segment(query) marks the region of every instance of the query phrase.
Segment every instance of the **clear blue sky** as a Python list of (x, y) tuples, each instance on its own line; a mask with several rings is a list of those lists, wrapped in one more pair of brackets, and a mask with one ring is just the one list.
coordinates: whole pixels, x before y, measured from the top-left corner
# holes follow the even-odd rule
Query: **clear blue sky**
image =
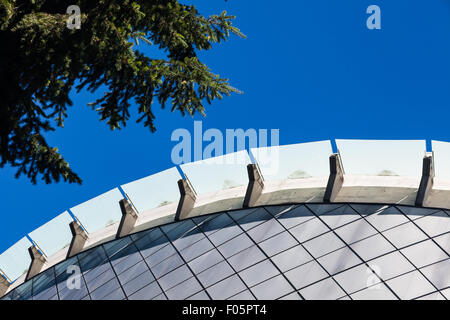
[[(215, 103), (207, 109), (207, 117), (202, 119), (204, 128), (256, 128), (280, 128), (280, 144), (285, 144), (335, 138), (424, 139), (450, 140), (450, 0), (417, 1), (413, 0), (354, 0), (276, 1), (203, 0), (194, 2), (202, 14), (220, 13), (224, 9), (237, 16), (235, 23), (249, 38), (244, 40), (236, 37), (200, 55), (214, 72), (231, 79), (231, 84), (244, 91), (244, 95), (235, 95)], [(46, 186), (43, 182), (33, 185), (24, 177), (15, 180), (13, 168), (0, 169), (0, 185), (3, 197), (1, 210), (0, 239), (0, 253), (23, 236), (65, 210), (119, 185), (171, 167), (171, 150), (176, 143), (170, 141), (171, 132), (177, 128), (193, 129), (193, 119), (155, 107), (158, 131), (154, 134), (131, 121), (125, 130), (113, 132), (104, 124), (98, 122), (98, 115), (85, 105), (94, 99), (89, 93), (73, 94), (74, 106), (70, 109), (65, 128), (48, 135), (49, 143), (58, 147), (71, 166), (84, 180), (83, 185), (55, 184)], [(382, 30), (367, 30), (365, 9), (372, 4), (380, 5), (382, 18)]]

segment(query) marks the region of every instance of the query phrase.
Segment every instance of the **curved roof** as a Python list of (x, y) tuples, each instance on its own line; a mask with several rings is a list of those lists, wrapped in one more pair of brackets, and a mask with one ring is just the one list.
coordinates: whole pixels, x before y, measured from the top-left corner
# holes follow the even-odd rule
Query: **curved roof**
[(228, 211), (195, 217), (163, 225), (116, 239), (82, 252), (47, 269), (8, 293), (3, 300), (88, 300), (213, 299), (287, 299), (292, 300), (307, 299), (450, 299), (450, 277), (448, 273), (450, 262), (450, 216), (443, 210), (418, 208), (404, 205), (340, 204), (307, 203), (303, 204), (266, 206)]
[[(345, 203), (374, 203), (416, 205), (419, 198), (422, 206), (440, 208), (450, 208), (450, 164), (450, 143), (432, 141), (432, 151), (427, 153), (425, 140), (406, 141), (354, 140), (336, 140), (338, 162), (334, 174), (331, 158), (333, 150), (331, 141), (325, 141), (251, 149), (251, 156), (245, 151), (183, 165), (179, 168), (174, 168), (131, 182), (109, 191), (64, 212), (29, 234), (0, 255), (0, 271), (9, 282), (9, 291), (24, 281), (29, 270), (31, 258), (26, 248), (33, 245), (44, 258), (45, 262), (38, 272), (42, 272), (66, 258), (72, 247), (68, 244), (74, 239), (68, 224), (75, 221), (85, 233), (87, 238), (80, 251), (85, 251), (115, 238), (121, 229), (122, 235), (134, 233), (174, 221), (178, 212), (181, 219), (228, 210), (241, 209), (246, 201), (252, 206), (310, 202), (323, 202), (328, 192), (333, 192), (327, 201)], [(136, 218), (126, 231), (123, 219), (124, 209), (118, 204), (123, 198), (127, 199)], [(255, 183), (249, 183), (250, 171), (248, 164), (253, 164), (256, 175), (260, 177), (258, 191)], [(185, 180), (185, 185), (179, 183), (180, 178)], [(186, 197), (180, 190), (189, 191)], [(431, 167), (425, 167), (427, 158)]]

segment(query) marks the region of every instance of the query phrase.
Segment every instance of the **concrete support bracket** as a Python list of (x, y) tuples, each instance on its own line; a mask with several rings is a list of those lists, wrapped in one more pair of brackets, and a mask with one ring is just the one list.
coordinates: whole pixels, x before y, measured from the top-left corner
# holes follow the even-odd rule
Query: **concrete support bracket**
[(7, 291), (10, 285), (9, 281), (0, 273), (0, 297), (4, 295)]
[(138, 218), (138, 214), (137, 213), (130, 202), (126, 199), (123, 199), (119, 201), (120, 209), (121, 207), (122, 216), (116, 236), (116, 238), (119, 238), (128, 235), (133, 229), (136, 222)]
[(327, 203), (334, 201), (342, 187), (344, 180), (344, 171), (340, 155), (338, 154), (334, 154), (329, 157), (330, 169), (330, 173), (327, 185), (325, 192), (323, 201)]
[(432, 189), (434, 180), (435, 172), (434, 165), (434, 161), (432, 153), (428, 153), (424, 156), (423, 160), (422, 175), (419, 187), (416, 198), (415, 205), (419, 207), (422, 207)]
[(256, 202), (262, 193), (264, 186), (264, 180), (262, 175), (256, 163), (247, 165), (247, 169), (249, 181), (246, 192), (243, 205), (244, 208), (248, 208), (254, 206)]
[(77, 221), (72, 221), (69, 225), (72, 234), (72, 238), (67, 255), (67, 259), (82, 251), (86, 242), (88, 238), (88, 234), (87, 233), (80, 225)]
[(175, 217), (175, 221), (178, 221), (187, 217), (194, 207), (197, 196), (195, 191), (187, 178), (185, 179), (181, 179), (178, 181), (178, 185), (180, 193), (180, 198), (177, 209)]
[(28, 248), (29, 255), (30, 253), (31, 261), (30, 266), (26, 276), (25, 281), (27, 281), (31, 278), (40, 273), (43, 267), (46, 262), (47, 261), (45, 257), (35, 246), (32, 246)]

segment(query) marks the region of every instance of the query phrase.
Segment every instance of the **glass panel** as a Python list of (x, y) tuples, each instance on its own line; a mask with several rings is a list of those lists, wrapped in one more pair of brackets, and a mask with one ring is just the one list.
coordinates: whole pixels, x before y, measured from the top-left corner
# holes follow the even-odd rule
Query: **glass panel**
[(331, 252), (341, 248), (345, 246), (345, 244), (332, 232), (328, 232), (328, 233), (313, 239), (309, 241), (304, 243), (305, 248), (315, 257), (317, 258)]
[(279, 275), (255, 286), (250, 289), (254, 294), (258, 300), (272, 300), (277, 299), (293, 291), (294, 289), (282, 275)]
[[(147, 233), (143, 236), (142, 236), (137, 240), (135, 240), (135, 244), (138, 248), (143, 256), (145, 258), (155, 253), (161, 249), (169, 244), (169, 241), (165, 235), (161, 232), (159, 228), (156, 228)], [(133, 235), (130, 237), (134, 239)]]
[(188, 270), (187, 266), (184, 265), (179, 268), (167, 274), (158, 280), (159, 283), (164, 291), (167, 291), (177, 285), (184, 281), (193, 276), (189, 269)]
[(126, 283), (122, 284), (122, 286), (127, 296), (129, 296), (146, 286), (155, 280), (153, 276), (150, 271), (146, 271), (137, 276), (132, 280)]
[[(238, 237), (239, 235), (243, 233), (242, 229), (234, 223), (233, 224), (223, 228), (220, 230), (209, 235), (208, 237), (215, 246), (220, 246), (225, 243), (226, 243), (231, 240), (232, 241)], [(245, 249), (242, 246), (241, 249)]]
[(273, 218), (273, 216), (263, 208), (258, 208), (258, 209), (239, 211), (230, 213), (231, 217), (239, 223), (243, 229), (247, 231), (251, 229), (264, 222)]
[(326, 255), (322, 257), (317, 260), (328, 272), (331, 275), (333, 275), (344, 270), (352, 267), (363, 262), (349, 249), (349, 248), (345, 247)]
[(379, 278), (367, 265), (363, 264), (352, 268), (334, 276), (334, 278), (347, 293), (350, 294), (381, 282)]
[(443, 249), (450, 255), (450, 233), (446, 233), (446, 234), (439, 236), (433, 239), (439, 244), (439, 246)]
[(351, 244), (355, 242), (371, 236), (378, 232), (367, 222), (363, 219), (361, 219), (341, 227), (335, 230), (335, 231), (347, 244)]
[(377, 211), (376, 213), (366, 216), (366, 220), (372, 225), (379, 231), (383, 231), (393, 227), (409, 221), (397, 208), (393, 207), (389, 207), (381, 211)]
[(173, 246), (170, 243), (157, 251), (153, 254), (146, 258), (146, 262), (147, 262), (150, 268), (152, 268), (158, 264), (162, 262), (172, 256), (178, 256), (177, 252), (176, 251)]
[(102, 246), (97, 247), (84, 252), (78, 255), (78, 259), (83, 273), (86, 273), (98, 266), (107, 263), (107, 257), (105, 252)]
[(422, 172), (422, 162), (426, 149), (426, 144), (425, 140), (336, 140), (337, 147), (341, 155), (344, 168), (346, 174), (359, 175), (401, 176), (420, 177)]
[(225, 260), (205, 270), (199, 274), (197, 276), (201, 283), (206, 287), (208, 287), (222, 280), (235, 273), (234, 271)]
[(380, 256), (389, 252), (396, 250), (394, 246), (392, 246), (382, 235), (379, 234), (352, 244), (350, 246), (363, 260), (367, 261)]
[(125, 299), (125, 296), (122, 289), (120, 288), (119, 288), (114, 291), (106, 296), (98, 300), (121, 300)]
[(277, 205), (275, 206), (271, 205), (273, 206), (267, 205), (269, 206), (265, 206), (265, 209), (271, 214), (276, 217), (296, 208), (300, 206), (297, 205), (283, 205), (279, 206)]
[(235, 270), (239, 272), (240, 271), (264, 259), (265, 259), (265, 257), (261, 250), (256, 246), (253, 246), (249, 248), (244, 250), (237, 254), (229, 258), (228, 259), (229, 262)]
[(261, 250), (262, 249), (268, 256), (272, 256), (297, 245), (298, 243), (288, 232), (284, 232), (260, 243)]
[(403, 300), (416, 298), (421, 296), (432, 292), (436, 290), (418, 271), (414, 271), (398, 277), (388, 281), (385, 283)]
[(241, 251), (250, 247), (254, 244), (250, 238), (244, 233), (242, 233), (242, 234), (236, 237), (231, 240), (224, 243), (218, 247), (218, 250), (222, 253), (225, 258), (227, 258)]
[(328, 275), (320, 266), (317, 262), (311, 261), (285, 273), (285, 275), (289, 280), (295, 287), (296, 289), (300, 289), (320, 280), (328, 277)]
[(304, 242), (323, 234), (329, 231), (329, 229), (323, 222), (316, 218), (314, 218), (293, 228), (289, 230), (296, 239), (300, 242)]
[(119, 281), (115, 278), (113, 278), (113, 279), (99, 287), (93, 291), (89, 290), (91, 291), (90, 295), (93, 301), (94, 300), (99, 300), (105, 298), (109, 295), (114, 291), (120, 288)]
[(311, 261), (314, 258), (301, 246), (297, 246), (274, 256), (271, 259), (277, 266), (282, 272), (285, 272), (307, 262)]
[(124, 271), (120, 274), (118, 276), (119, 281), (123, 284), (125, 284), (132, 280), (136, 277), (149, 270), (145, 262), (141, 261), (128, 269)]
[(37, 243), (37, 244), (43, 251), (47, 256), (51, 256), (62, 249), (69, 246), (72, 236), (69, 225), (73, 220), (69, 213), (66, 211), (48, 222), (40, 227), (29, 234), (30, 238)]
[(293, 292), (295, 293), (292, 293), (280, 298), (279, 300), (302, 300), (302, 298), (300, 296), (297, 292)]
[(329, 158), (332, 153), (332, 149), (330, 141), (319, 141), (315, 142), (288, 145), (257, 148), (251, 148), (251, 152), (259, 166), (265, 180), (275, 180), (298, 179), (313, 177), (329, 177)]
[(257, 284), (275, 276), (279, 274), (279, 272), (270, 260), (266, 260), (244, 270), (239, 273), (239, 274), (242, 279), (247, 285), (247, 286), (251, 287)]
[(450, 264), (450, 259), (446, 260), (429, 266), (422, 269), (423, 274), (439, 289), (443, 289), (450, 286), (450, 276), (449, 272)]
[(150, 300), (168, 300), (165, 294), (163, 293), (160, 294)]
[(233, 296), (228, 299), (229, 300), (255, 300), (255, 298), (249, 290), (246, 290)]
[(436, 141), (432, 140), (432, 147), (434, 159), (434, 163), (435, 173), (436, 177), (442, 178), (450, 181), (450, 169), (447, 164), (450, 163), (450, 143), (446, 142)]
[(272, 219), (248, 231), (247, 234), (257, 243), (258, 243), (284, 231), (285, 229), (278, 223), (276, 219)]
[(202, 287), (194, 277), (191, 278), (174, 287), (166, 292), (168, 299), (173, 300), (182, 300), (202, 290)]
[(420, 218), (437, 212), (441, 210), (437, 209), (421, 208), (416, 207), (400, 206), (400, 205), (396, 207), (406, 215), (412, 220), (415, 220)]
[(388, 206), (381, 204), (350, 204), (351, 207), (361, 215), (363, 216), (367, 216), (382, 210), (386, 209)]
[(209, 236), (231, 225), (235, 225), (234, 221), (230, 218), (228, 214), (224, 213), (223, 214), (215, 215), (210, 216), (206, 217), (205, 216), (192, 219), (197, 223), (197, 224), (202, 231), (208, 236)]
[(246, 150), (242, 151), (191, 163), (181, 165), (181, 169), (191, 182), (196, 192), (199, 194), (214, 192), (248, 184), (248, 176), (246, 166), (251, 163), (251, 161)]
[(33, 293), (34, 299), (47, 299), (51, 297), (56, 294), (55, 281), (55, 277), (54, 270), (55, 269), (51, 268), (33, 278), (32, 283), (33, 281)]
[(113, 267), (116, 273), (119, 274), (138, 263), (142, 261), (143, 259), (140, 253), (134, 244), (130, 243), (122, 248), (116, 253), (110, 256), (110, 260)]
[(177, 182), (182, 178), (175, 167), (123, 185), (121, 187), (133, 202), (139, 213), (171, 203), (178, 202), (180, 195)]
[(392, 278), (406, 273), (414, 269), (413, 265), (397, 251), (392, 253), (391, 253), (371, 261), (369, 264), (372, 269), (376, 271), (378, 276), (385, 280), (385, 281)]
[(105, 193), (85, 202), (70, 209), (73, 214), (78, 218), (87, 231), (91, 233), (104, 228), (117, 222), (120, 221), (122, 215), (120, 209), (119, 202), (123, 197), (118, 188), (116, 188)]
[(395, 296), (385, 285), (381, 283), (351, 295), (351, 298), (355, 300), (398, 300)]
[(226, 299), (240, 292), (245, 290), (246, 288), (244, 284), (237, 275), (234, 275), (222, 281), (207, 289), (208, 293), (209, 293), (213, 300), (217, 300)]
[(323, 213), (319, 214), (321, 220), (331, 228), (333, 229), (361, 218), (361, 216), (348, 205), (345, 205), (330, 211)]
[(449, 289), (443, 290), (442, 289), (441, 294), (445, 296), (449, 301), (450, 297), (450, 288), (447, 288)]
[(438, 212), (415, 220), (415, 222), (428, 236), (433, 237), (450, 231), (450, 218), (447, 213), (443, 211)]
[(194, 273), (198, 274), (208, 268), (218, 263), (223, 260), (223, 258), (217, 250), (212, 250), (195, 259), (189, 262), (188, 264), (193, 271)]
[(418, 268), (420, 268), (425, 266), (448, 258), (448, 255), (432, 241), (428, 240), (408, 247), (400, 251)]
[(198, 293), (193, 295), (193, 296), (188, 297), (187, 300), (210, 300), (210, 299), (205, 291), (202, 291)]
[[(291, 210), (283, 212), (282, 212), (278, 215), (277, 216), (278, 221), (288, 229), (306, 222), (314, 218), (315, 216), (306, 206), (302, 205), (297, 207), (296, 207)], [(270, 211), (269, 207), (266, 208)]]
[(51, 285), (53, 286), (49, 287), (42, 291), (38, 294), (34, 296), (33, 295), (33, 300), (52, 300), (52, 299), (57, 293), (56, 287), (55, 285)]
[(446, 300), (441, 293), (437, 292), (426, 295), (421, 297), (416, 300)]
[[(180, 256), (176, 253), (151, 267), (151, 269), (153, 273), (156, 278), (159, 278), (175, 269), (180, 266), (181, 266), (185, 263), (184, 262)], [(149, 263), (151, 260), (153, 256), (147, 258), (146, 262)]]
[(115, 278), (115, 275), (110, 265), (106, 264), (104, 265), (106, 270), (102, 270), (103, 272), (97, 275), (97, 273), (93, 278), (94, 271), (92, 271), (85, 275), (85, 278), (87, 286), (90, 292), (93, 292), (106, 283)]
[(338, 212), (337, 210), (340, 208), (344, 207), (346, 205), (340, 204), (307, 204), (307, 207), (317, 215), (321, 215), (329, 213), (333, 211)]
[(203, 254), (208, 251), (212, 250), (214, 247), (209, 239), (205, 238), (203, 238), (203, 239), (188, 247), (180, 251), (180, 255), (182, 256), (185, 261), (190, 261)]
[(399, 249), (412, 244), (418, 242), (427, 238), (423, 232), (417, 228), (414, 224), (410, 222), (386, 231), (383, 233), (390, 242)]
[(149, 300), (161, 294), (161, 292), (162, 292), (160, 287), (156, 281), (152, 282), (152, 283), (141, 289), (132, 295), (127, 298), (130, 300)]
[[(30, 281), (26, 282), (15, 289), (14, 288), (15, 294), (12, 296), (14, 296), (14, 300), (30, 300), (32, 295), (32, 287), (33, 281)], [(37, 292), (35, 295), (38, 294)]]
[(312, 285), (305, 288), (300, 291), (301, 295), (307, 300), (335, 300), (346, 295), (344, 291), (340, 288), (332, 278), (329, 278)]
[(81, 281), (81, 284), (80, 289), (71, 289), (67, 288), (64, 284), (60, 290), (60, 285), (58, 285), (59, 295), (60, 300), (76, 300), (85, 299), (88, 294), (87, 288), (86, 287), (83, 281)]
[(179, 251), (184, 249), (190, 246), (199, 241), (205, 237), (199, 228), (190, 220), (186, 220), (177, 228), (167, 233), (165, 226), (161, 227), (161, 228), (166, 234), (169, 239), (172, 243)]
[(30, 256), (27, 249), (31, 246), (31, 242), (25, 237), (24, 237), (13, 245), (0, 255), (0, 269), (12, 282), (28, 271), (31, 260)]

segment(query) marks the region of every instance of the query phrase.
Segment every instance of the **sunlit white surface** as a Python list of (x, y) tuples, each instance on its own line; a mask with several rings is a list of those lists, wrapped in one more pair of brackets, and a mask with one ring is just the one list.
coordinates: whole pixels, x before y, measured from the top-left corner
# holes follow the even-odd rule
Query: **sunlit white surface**
[(359, 175), (399, 176), (420, 177), (422, 172), (422, 164), (426, 149), (426, 144), (425, 140), (335, 140), (342, 159), (344, 169), (346, 174)]
[(30, 241), (25, 237), (24, 237), (0, 255), (0, 268), (6, 275), (11, 281), (14, 281), (28, 270), (31, 260), (28, 252), (28, 248), (32, 245)]
[(90, 233), (94, 232), (121, 220), (121, 212), (119, 202), (123, 197), (118, 188), (114, 189), (109, 191), (92, 199), (70, 209), (72, 212), (87, 230)]
[(265, 180), (281, 180), (328, 176), (329, 174), (329, 158), (332, 153), (332, 149), (330, 141), (320, 141), (316, 142), (258, 148), (252, 148), (251, 152), (258, 164)]
[(176, 167), (157, 173), (121, 186), (122, 188), (129, 197), (139, 212), (140, 213), (150, 209), (156, 208), (169, 203), (177, 202), (180, 197), (177, 181), (181, 179), (181, 177)]
[(450, 180), (450, 143), (446, 142), (436, 141), (432, 141), (432, 147), (434, 159), (435, 172), (435, 176), (443, 179)]
[(181, 169), (191, 182), (196, 192), (199, 194), (218, 191), (248, 184), (247, 165), (251, 163), (248, 153), (246, 150), (221, 156), (181, 165)]
[(29, 236), (39, 247), (45, 254), (45, 255), (50, 256), (62, 249), (70, 244), (72, 237), (69, 225), (73, 220), (69, 213), (66, 211), (56, 217), (40, 227), (29, 234)]

